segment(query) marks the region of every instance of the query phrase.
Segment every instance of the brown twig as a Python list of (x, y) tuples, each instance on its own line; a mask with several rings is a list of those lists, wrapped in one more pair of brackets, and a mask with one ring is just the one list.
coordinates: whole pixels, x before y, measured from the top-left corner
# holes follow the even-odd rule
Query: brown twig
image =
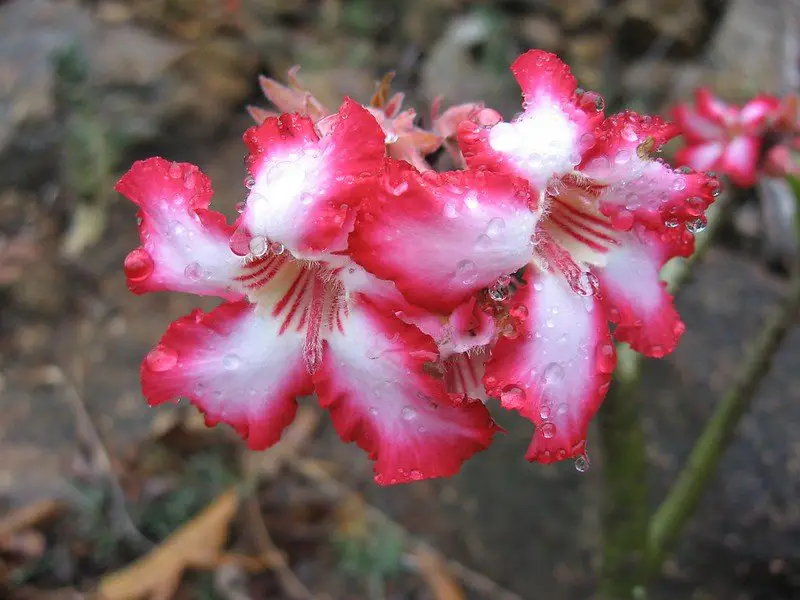
[[(364, 504), (364, 510), (368, 518), (388, 524), (400, 532), (407, 545), (416, 548), (420, 548), (442, 560), (448, 570), (468, 588), (492, 600), (522, 600), (521, 596), (504, 588), (483, 574), (475, 571), (455, 560), (446, 557), (432, 546), (412, 535), (399, 523), (392, 519), (378, 508), (368, 504)], [(316, 461), (295, 456), (291, 456), (287, 464), (294, 470), (313, 482), (325, 493), (335, 500), (340, 501), (349, 498), (357, 498), (359, 502), (363, 502), (359, 495), (344, 484), (334, 478), (322, 467)]]
[[(74, 414), (76, 425), (76, 434), (80, 443), (88, 449), (93, 467), (97, 469), (103, 476), (107, 483), (111, 502), (111, 515), (115, 529), (129, 543), (138, 551), (147, 551), (155, 545), (138, 530), (127, 509), (125, 495), (118, 478), (114, 472), (111, 455), (77, 388), (70, 380), (59, 366), (54, 366), (54, 383), (58, 383), (65, 389), (67, 398)], [(84, 378), (78, 377), (81, 382)]]

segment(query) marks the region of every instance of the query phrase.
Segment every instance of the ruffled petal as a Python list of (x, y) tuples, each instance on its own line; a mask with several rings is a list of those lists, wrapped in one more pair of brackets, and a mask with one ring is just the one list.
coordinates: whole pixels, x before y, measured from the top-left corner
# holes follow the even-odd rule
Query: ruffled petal
[(158, 157), (136, 162), (117, 184), (115, 189), (138, 206), (140, 210), (138, 214), (141, 246), (135, 249), (126, 257), (124, 266), (129, 289), (138, 294), (154, 291), (169, 290), (234, 299), (242, 296), (232, 288), (235, 276), (240, 272), (242, 260), (230, 251), (228, 244), (233, 228), (227, 225), (224, 215), (208, 209), (212, 195), (210, 180), (196, 166), (186, 163), (174, 163)]
[(375, 481), (382, 485), (454, 475), (464, 462), (475, 453), (488, 447), (497, 428), (481, 401), (447, 395), (442, 378), (436, 376), (436, 344), (416, 328), (378, 310), (365, 298), (358, 296), (352, 303), (342, 332), (326, 336), (322, 364), (314, 379), (321, 406), (329, 408), (335, 429), (344, 441), (354, 441), (374, 459)]
[(744, 187), (750, 187), (756, 184), (758, 162), (761, 149), (761, 141), (760, 137), (742, 136), (735, 137), (726, 145), (724, 153), (717, 167), (722, 172), (728, 175), (737, 186)]
[(311, 119), (297, 114), (285, 114), (277, 118), (268, 118), (260, 125), (249, 129), (244, 137), (250, 151), (247, 161), (251, 177), (248, 183), (251, 189), (243, 215), (243, 224), (250, 236), (267, 238), (281, 243), (296, 256), (304, 258), (319, 258), (322, 252), (343, 250), (355, 210), (364, 195), (368, 195), (375, 175), (381, 170), (385, 147), (382, 130), (371, 114), (364, 108), (348, 98), (336, 114), (326, 118), (319, 128), (327, 133), (320, 138)]
[(602, 307), (594, 296), (582, 297), (575, 294), (561, 278), (549, 275), (536, 275), (530, 267), (525, 274), (527, 285), (516, 293), (515, 300), (526, 306), (528, 315), (524, 334), (512, 339), (501, 337), (494, 348), (486, 365), (484, 383), (490, 396), (499, 397), (503, 407), (516, 410), (536, 424), (536, 430), (526, 456), (527, 460), (545, 463), (577, 456), (583, 453), (589, 421), (599, 407), (608, 389), (616, 358)]
[(651, 157), (661, 146), (677, 134), (677, 127), (657, 117), (645, 116), (628, 111), (607, 118), (594, 133), (595, 143), (592, 149), (585, 154), (579, 170), (597, 183), (605, 184), (598, 198), (601, 211), (610, 218), (616, 229), (629, 230), (636, 220), (658, 229), (667, 221), (676, 222), (692, 221), (701, 217), (719, 191), (719, 182), (708, 174), (693, 172), (685, 166), (676, 171), (662, 161)]
[(461, 123), (458, 130), (459, 144), (468, 166), (506, 173), (512, 172), (529, 180), (542, 189), (550, 178), (571, 172), (580, 161), (583, 137), (602, 119), (600, 96), (592, 93), (577, 96), (577, 84), (568, 66), (553, 54), (539, 50), (532, 50), (522, 55), (513, 63), (511, 68), (523, 92), (525, 111), (512, 121), (486, 124), (477, 119)]
[(349, 253), (354, 260), (379, 277), (393, 281), (409, 301), (429, 310), (445, 313), (467, 300), (474, 291), (519, 268), (530, 259), (531, 239), (538, 216), (528, 207), (533, 194), (525, 181), (489, 173), (461, 172), (418, 174), (408, 166), (391, 162), (377, 195), (364, 201), (349, 241)]
[(251, 449), (263, 449), (277, 442), (283, 430), (295, 417), (297, 396), (310, 394), (312, 390), (311, 378), (307, 373), (302, 354), (304, 334), (292, 329), (281, 329), (282, 320), (245, 302), (224, 303), (209, 313), (198, 310), (172, 323), (159, 343), (145, 358), (141, 370), (143, 392), (151, 406), (185, 396), (205, 414), (209, 426), (221, 422), (229, 424), (244, 438)]
[(618, 236), (619, 246), (607, 253), (605, 266), (595, 269), (600, 285), (601, 299), (609, 319), (616, 324), (614, 336), (621, 341), (626, 342), (635, 350), (648, 356), (661, 358), (675, 349), (685, 329), (684, 325), (675, 309), (672, 297), (659, 277), (660, 270), (668, 259), (676, 255), (687, 256), (693, 251), (693, 236), (682, 227), (660, 232), (638, 227), (631, 231)]

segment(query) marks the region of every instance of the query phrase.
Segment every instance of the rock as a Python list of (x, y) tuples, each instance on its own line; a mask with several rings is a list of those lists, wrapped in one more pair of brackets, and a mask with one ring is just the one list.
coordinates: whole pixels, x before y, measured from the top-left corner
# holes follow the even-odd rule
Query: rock
[[(78, 48), (85, 59), (90, 89), (87, 93), (95, 101), (94, 114), (98, 120), (112, 125), (114, 133), (133, 143), (149, 140), (171, 123), (184, 121), (195, 135), (209, 132), (231, 116), (231, 108), (243, 102), (254, 87), (258, 58), (244, 34), (189, 41), (153, 31), (135, 23), (142, 16), (135, 11), (149, 3), (124, 4), (104, 2), (96, 12), (91, 12), (78, 2), (67, 0), (12, 0), (0, 5), (0, 159), (5, 167), (0, 174), (0, 186), (39, 184), (53, 175), (61, 134), (61, 124), (54, 96), (58, 75), (54, 66), (54, 56), (72, 47)], [(193, 118), (189, 127), (187, 118), (190, 114)]]
[(536, 15), (523, 18), (519, 24), (519, 34), (523, 42), (527, 47), (544, 49), (553, 52), (559, 52), (562, 42), (562, 34), (559, 25), (553, 20), (543, 15)]

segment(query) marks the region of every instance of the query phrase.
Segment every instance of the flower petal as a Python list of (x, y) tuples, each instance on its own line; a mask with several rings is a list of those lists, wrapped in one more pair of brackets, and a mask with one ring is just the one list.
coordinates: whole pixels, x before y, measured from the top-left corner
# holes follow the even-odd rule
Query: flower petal
[(731, 106), (714, 95), (706, 88), (697, 88), (695, 91), (695, 104), (697, 113), (708, 120), (718, 123), (723, 126), (729, 126), (737, 120), (738, 112), (737, 108)]
[(645, 116), (627, 111), (607, 118), (594, 133), (595, 143), (592, 149), (584, 154), (580, 171), (597, 182), (606, 184), (599, 197), (599, 207), (617, 229), (628, 230), (636, 220), (655, 228), (662, 228), (665, 221), (691, 221), (701, 217), (719, 191), (719, 182), (707, 174), (692, 172), (685, 167), (676, 171), (660, 160), (652, 158), (652, 153), (677, 134), (677, 127), (657, 117)]
[(474, 291), (519, 268), (529, 260), (531, 249), (530, 241), (537, 219), (529, 207), (532, 191), (524, 181), (494, 174), (456, 171), (442, 174), (428, 173), (421, 175), (406, 165), (390, 162), (378, 193), (364, 202), (349, 241), (349, 252), (354, 260), (379, 277), (392, 280), (411, 303), (436, 312), (446, 313), (467, 300)]
[(208, 209), (212, 195), (210, 180), (195, 166), (187, 163), (175, 163), (157, 157), (136, 162), (117, 184), (115, 189), (139, 207), (141, 247), (135, 249), (125, 258), (125, 269), (129, 289), (138, 294), (154, 291), (169, 290), (188, 292), (200, 295), (213, 295), (234, 300), (242, 296), (229, 288), (240, 271), (242, 260), (230, 251), (228, 244), (233, 228), (227, 225), (224, 215)]
[(484, 379), (488, 395), (500, 398), (503, 407), (516, 410), (536, 424), (536, 430), (526, 456), (529, 461), (548, 462), (577, 456), (583, 453), (589, 421), (599, 407), (608, 389), (616, 358), (603, 310), (595, 296), (581, 297), (575, 294), (563, 280), (556, 276), (535, 274), (530, 267), (525, 274), (527, 285), (518, 291), (515, 300), (524, 304), (528, 311), (525, 333), (513, 339), (501, 337), (492, 351)]
[(719, 170), (728, 175), (737, 186), (744, 187), (751, 187), (756, 184), (758, 162), (761, 149), (761, 138), (752, 136), (739, 136), (734, 138), (726, 145), (724, 153), (718, 166)]
[(252, 449), (263, 449), (277, 442), (283, 430), (293, 420), (296, 409), (295, 396), (310, 394), (313, 388), (302, 357), (304, 335), (294, 330), (281, 330), (281, 320), (245, 302), (224, 303), (209, 313), (198, 310), (172, 323), (159, 343), (146, 357), (141, 368), (143, 392), (151, 406), (185, 396), (205, 413), (208, 424), (224, 422), (234, 427)]
[(621, 341), (629, 343), (633, 349), (648, 356), (661, 358), (675, 349), (685, 329), (684, 325), (675, 309), (672, 297), (659, 277), (660, 270), (666, 261), (676, 255), (688, 256), (693, 250), (693, 236), (682, 227), (660, 232), (638, 227), (630, 232), (622, 233), (618, 236), (619, 246), (607, 253), (605, 266), (594, 270), (600, 282), (601, 299), (610, 320), (617, 324), (613, 335)]
[(708, 119), (699, 114), (687, 104), (680, 104), (673, 109), (673, 116), (683, 135), (689, 143), (699, 143), (709, 141), (721, 141), (725, 139), (725, 128), (719, 123), (713, 120)]
[(318, 258), (323, 251), (343, 250), (355, 209), (382, 165), (384, 153), (384, 137), (381, 129), (368, 110), (347, 98), (338, 113), (325, 119), (325, 134), (320, 138), (311, 119), (294, 114), (285, 114), (277, 118), (268, 118), (260, 125), (249, 129), (244, 136), (251, 153), (247, 160), (252, 179), (250, 192), (243, 217), (244, 225), (250, 235), (265, 237), (283, 244), (295, 255), (304, 258)]
[(553, 54), (539, 50), (532, 50), (517, 58), (511, 68), (524, 94), (524, 111), (511, 122), (483, 124), (477, 119), (461, 123), (458, 129), (458, 140), (468, 167), (483, 168), (505, 173), (512, 172), (527, 179), (541, 189), (550, 178), (571, 172), (580, 161), (582, 146), (580, 139), (602, 119), (600, 95), (588, 93), (580, 97), (576, 94), (577, 84), (568, 66)]
[(382, 485), (453, 475), (470, 456), (488, 447), (497, 428), (481, 401), (447, 396), (443, 381), (433, 374), (437, 356), (435, 343), (417, 329), (379, 311), (361, 295), (354, 299), (342, 333), (326, 336), (322, 364), (314, 379), (321, 405), (330, 410), (334, 426), (343, 441), (354, 441), (374, 459), (375, 481)]
[(760, 95), (748, 102), (743, 106), (739, 114), (739, 119), (741, 124), (747, 132), (754, 135), (760, 134), (763, 127), (770, 119), (778, 117), (778, 113), (781, 107), (781, 101), (776, 97), (765, 95)]
[(690, 167), (693, 169), (699, 171), (718, 170), (719, 161), (722, 156), (726, 146), (720, 142), (708, 142), (683, 147), (676, 152), (675, 161), (677, 165)]

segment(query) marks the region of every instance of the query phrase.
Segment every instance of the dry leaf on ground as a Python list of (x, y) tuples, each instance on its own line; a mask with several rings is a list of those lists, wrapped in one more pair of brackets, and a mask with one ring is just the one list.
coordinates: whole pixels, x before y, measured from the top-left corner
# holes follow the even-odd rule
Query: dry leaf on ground
[(151, 552), (122, 570), (105, 576), (99, 586), (100, 596), (105, 600), (133, 600), (145, 598), (166, 600), (172, 597), (180, 584), (183, 573), (186, 569), (214, 569), (224, 557), (224, 545), (227, 539), (229, 526), (237, 511), (239, 500), (236, 490), (230, 490), (222, 495), (193, 519), (175, 532)]

